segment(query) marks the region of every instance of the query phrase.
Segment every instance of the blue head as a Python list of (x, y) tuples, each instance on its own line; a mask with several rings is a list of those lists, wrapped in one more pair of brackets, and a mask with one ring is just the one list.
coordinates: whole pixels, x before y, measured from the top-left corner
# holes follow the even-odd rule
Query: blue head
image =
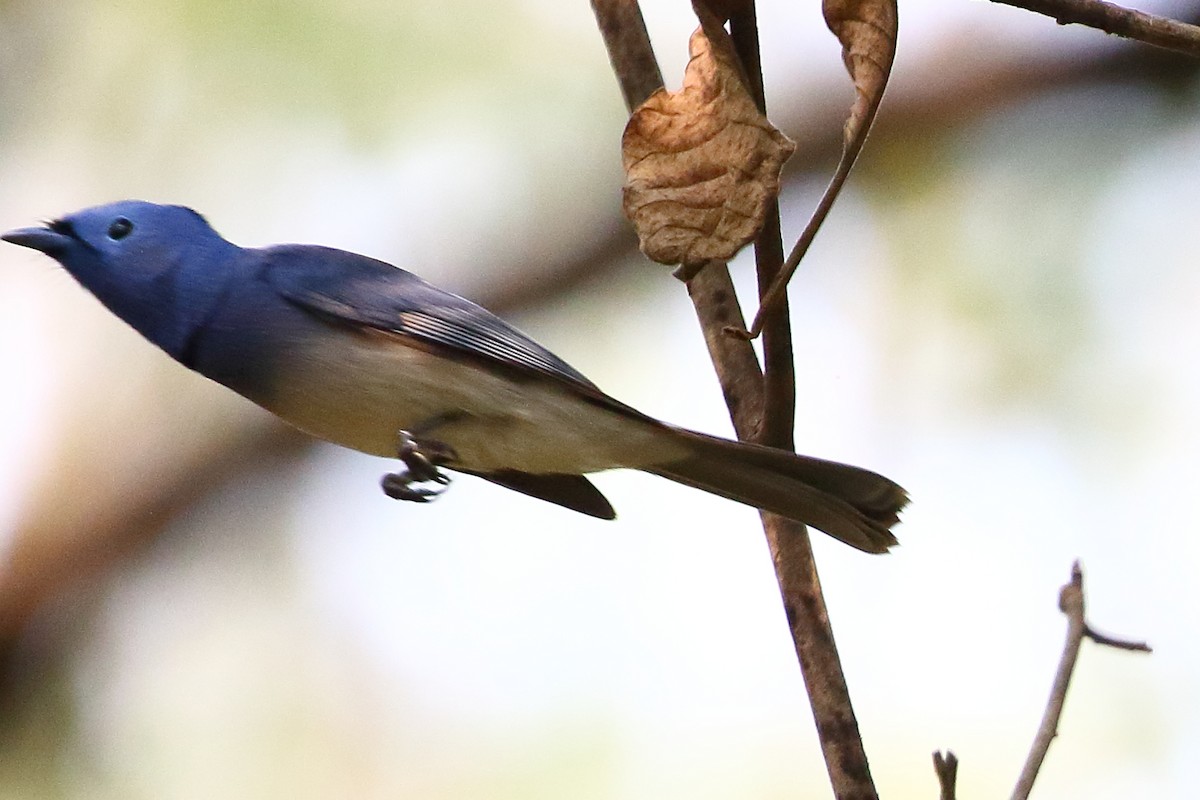
[(72, 276), (114, 312), (150, 340), (178, 359), (192, 332), (204, 323), (234, 275), (241, 249), (219, 236), (198, 213), (188, 208), (130, 200), (86, 209), (37, 227), (14, 230), (0, 235), (3, 240), (44, 252), (61, 263)]

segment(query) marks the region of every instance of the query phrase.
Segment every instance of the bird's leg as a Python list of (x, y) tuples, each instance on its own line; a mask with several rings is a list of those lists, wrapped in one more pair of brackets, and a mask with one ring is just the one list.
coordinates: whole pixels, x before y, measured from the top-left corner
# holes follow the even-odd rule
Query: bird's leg
[[(383, 491), (394, 499), (418, 502), (428, 502), (440, 495), (448, 486), (452, 478), (438, 468), (455, 460), (457, 456), (453, 448), (443, 442), (423, 437), (424, 433), (431, 431), (455, 417), (451, 415), (443, 415), (424, 423), (411, 431), (402, 430), (397, 433), (398, 444), (397, 456), (405, 464), (405, 469), (385, 475), (382, 480)], [(433, 483), (439, 485), (434, 487), (413, 486), (419, 483)]]
[[(442, 493), (451, 481), (450, 477), (440, 470), (439, 466), (455, 459), (455, 452), (448, 445), (432, 440), (417, 440), (410, 431), (399, 431), (397, 455), (405, 466), (403, 470), (385, 475), (382, 480), (382, 488), (387, 495), (395, 499), (419, 502), (428, 502)], [(433, 483), (439, 485), (434, 487), (414, 486), (419, 483)]]

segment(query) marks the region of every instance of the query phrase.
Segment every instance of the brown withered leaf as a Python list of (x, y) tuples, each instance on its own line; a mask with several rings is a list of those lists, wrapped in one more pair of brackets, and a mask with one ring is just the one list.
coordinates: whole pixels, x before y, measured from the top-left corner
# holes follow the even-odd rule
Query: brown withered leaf
[(680, 91), (673, 94), (661, 89), (633, 112), (622, 137), (623, 162), (626, 174), (623, 209), (639, 234), (642, 251), (659, 263), (695, 266), (712, 259), (727, 260), (760, 232), (768, 202), (778, 194), (780, 169), (794, 150), (794, 144), (759, 113), (745, 83), (729, 35), (719, 26), (710, 26), (712, 41), (699, 28), (688, 43), (691, 56)]
[(855, 85), (856, 99), (845, 126), (844, 137), (846, 150), (857, 154), (876, 113), (889, 77), (894, 57), (898, 30), (897, 0), (823, 0), (822, 9), (828, 27), (841, 42), (843, 61)]

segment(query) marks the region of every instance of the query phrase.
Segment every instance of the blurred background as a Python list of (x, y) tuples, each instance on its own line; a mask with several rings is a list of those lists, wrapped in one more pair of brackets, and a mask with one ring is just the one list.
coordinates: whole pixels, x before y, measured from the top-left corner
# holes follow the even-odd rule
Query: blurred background
[[(788, 798), (826, 795), (828, 784), (756, 513), (640, 473), (597, 477), (621, 515), (616, 523), (594, 521), (463, 476), (429, 507), (387, 500), (376, 482), (393, 464), (304, 439), (242, 400), (175, 365), (109, 314), (45, 256), (5, 245), (0, 257), (0, 798)], [(869, 466), (902, 482), (914, 496), (893, 555), (870, 558), (817, 536), (813, 542), (875, 778), (887, 798), (935, 797), (930, 752), (949, 747), (960, 756), (962, 797), (1007, 794), (1039, 721), (1066, 630), (1056, 599), (1074, 558), (1083, 559), (1092, 623), (1153, 644), (1151, 657), (1086, 647), (1037, 794), (1061, 798), (1185, 797), (1193, 788), (1200, 729), (1197, 449), (1200, 433), (1200, 282), (1195, 243), (1200, 204), (1200, 86), (1196, 62), (994, 4), (905, 2), (894, 79), (863, 161), (793, 284), (801, 451)], [(312, 242), (347, 248), (401, 265), (501, 312), (619, 398), (677, 424), (728, 435), (730, 427), (684, 287), (641, 256), (620, 214), (619, 136), (626, 117), (588, 3), (184, 0), (0, 0), (0, 230), (128, 196), (194, 206), (236, 243)], [(759, 12), (771, 117), (798, 142), (783, 199), (785, 238), (795, 239), (831, 171), (852, 92), (816, 4), (762, 0)], [(686, 3), (647, 2), (644, 10), (669, 85), (678, 85), (694, 20)], [(1144, 3), (1148, 10), (1196, 18), (1195, 4)], [(732, 265), (747, 297), (751, 264)]]

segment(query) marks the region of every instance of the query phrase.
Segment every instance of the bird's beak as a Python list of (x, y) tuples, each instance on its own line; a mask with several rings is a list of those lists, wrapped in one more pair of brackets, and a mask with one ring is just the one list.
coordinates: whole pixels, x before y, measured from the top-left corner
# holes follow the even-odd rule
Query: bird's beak
[(27, 227), (13, 230), (0, 234), (0, 239), (15, 244), (37, 250), (50, 255), (65, 250), (72, 240), (70, 236), (56, 231), (48, 227)]

